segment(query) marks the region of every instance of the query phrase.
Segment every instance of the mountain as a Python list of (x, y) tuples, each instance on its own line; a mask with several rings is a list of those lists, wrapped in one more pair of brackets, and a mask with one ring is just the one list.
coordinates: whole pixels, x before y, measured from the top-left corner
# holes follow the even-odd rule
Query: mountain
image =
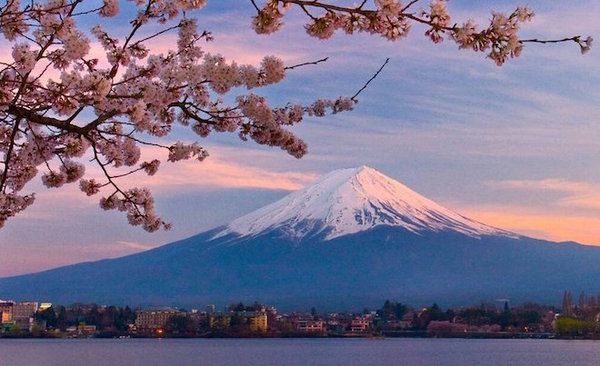
[(276, 202), (233, 221), (229, 224), (165, 246), (129, 256), (73, 265), (33, 274), (0, 279), (0, 298), (35, 299), (65, 304), (77, 301), (116, 304), (200, 307), (210, 303), (221, 305), (237, 302), (265, 302), (285, 310), (306, 309), (315, 306), (321, 310), (340, 310), (379, 306), (387, 298), (415, 305), (427, 305), (435, 301), (445, 306), (465, 305), (507, 297), (512, 302), (534, 301), (552, 304), (561, 301), (563, 290), (597, 292), (600, 278), (600, 248), (532, 239), (489, 226), (463, 216), (422, 196), (370, 167), (363, 167), (333, 171), (305, 188), (291, 194)]

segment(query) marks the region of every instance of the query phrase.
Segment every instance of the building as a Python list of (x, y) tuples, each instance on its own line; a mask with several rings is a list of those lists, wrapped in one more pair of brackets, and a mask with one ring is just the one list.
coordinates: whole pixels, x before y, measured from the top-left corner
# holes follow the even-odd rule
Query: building
[(21, 302), (13, 305), (13, 319), (20, 329), (32, 331), (31, 330), (34, 324), (34, 315), (38, 309), (38, 302)]
[(13, 318), (26, 318), (33, 317), (33, 316), (38, 310), (38, 303), (36, 302), (21, 302), (13, 305)]
[(323, 332), (324, 328), (324, 326), (323, 328), (324, 322), (321, 320), (303, 319), (299, 319), (294, 321), (294, 325), (296, 330), (300, 332), (307, 332), (311, 333), (316, 332)]
[(85, 336), (90, 336), (96, 333), (97, 328), (96, 325), (86, 325), (85, 323), (81, 323), (76, 327), (78, 335)]
[(153, 331), (162, 328), (166, 325), (168, 318), (179, 313), (179, 310), (169, 309), (162, 310), (142, 310), (137, 313), (136, 326), (139, 331)]
[(231, 323), (232, 313), (223, 313), (217, 312), (219, 313), (213, 313), (208, 315), (208, 322), (209, 328), (214, 329), (226, 329), (230, 327)]
[(268, 320), (266, 312), (252, 312), (250, 313), (246, 313), (245, 316), (247, 320), (251, 332), (266, 332), (268, 328)]
[(241, 324), (247, 325), (250, 332), (266, 332), (268, 329), (268, 317), (266, 312), (248, 312), (243, 311), (239, 312), (215, 313), (208, 315), (208, 324), (211, 329), (226, 329), (230, 327), (234, 317), (239, 320)]
[(0, 324), (5, 323), (11, 322), (13, 319), (13, 312), (14, 302), (10, 301), (0, 301)]

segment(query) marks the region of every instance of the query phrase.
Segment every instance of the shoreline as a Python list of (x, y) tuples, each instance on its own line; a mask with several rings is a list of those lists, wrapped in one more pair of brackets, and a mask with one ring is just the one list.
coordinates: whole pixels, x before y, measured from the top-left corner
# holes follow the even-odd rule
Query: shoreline
[(493, 333), (471, 332), (439, 333), (429, 333), (421, 331), (409, 331), (393, 332), (386, 331), (379, 333), (346, 333), (342, 334), (338, 333), (326, 334), (239, 334), (241, 335), (229, 334), (176, 335), (164, 336), (154, 336), (135, 334), (100, 334), (87, 335), (57, 334), (48, 333), (37, 337), (26, 335), (4, 335), (0, 336), (0, 341), (4, 339), (305, 339), (309, 338), (316, 339), (371, 339), (376, 340), (380, 339), (403, 338), (421, 339), (425, 338), (456, 339), (545, 339), (568, 340), (600, 340), (600, 336), (582, 335), (559, 335), (551, 333), (519, 333), (499, 332)]

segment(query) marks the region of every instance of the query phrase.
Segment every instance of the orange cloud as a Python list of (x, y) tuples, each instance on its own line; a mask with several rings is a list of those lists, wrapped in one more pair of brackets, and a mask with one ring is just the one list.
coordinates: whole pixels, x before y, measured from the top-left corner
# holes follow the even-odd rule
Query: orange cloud
[(528, 236), (556, 241), (574, 241), (590, 245), (600, 245), (600, 217), (594, 213), (600, 208), (600, 185), (579, 181), (574, 181), (562, 179), (542, 179), (540, 180), (508, 180), (488, 182), (490, 186), (495, 188), (528, 191), (534, 191), (539, 194), (551, 192), (560, 194), (561, 197), (548, 199), (547, 203), (543, 206), (533, 207), (521, 205), (501, 205), (477, 206), (465, 208), (463, 212), (485, 223)]
[(531, 237), (555, 241), (574, 241), (589, 245), (600, 245), (600, 217), (578, 215), (570, 216), (553, 213), (544, 212), (538, 209), (532, 209), (528, 207), (512, 206), (474, 206), (460, 209), (460, 211), (467, 216), (490, 225)]

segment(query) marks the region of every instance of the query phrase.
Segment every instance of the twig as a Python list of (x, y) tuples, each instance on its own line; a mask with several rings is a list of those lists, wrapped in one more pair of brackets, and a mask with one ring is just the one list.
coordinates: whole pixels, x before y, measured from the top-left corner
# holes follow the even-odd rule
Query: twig
[(386, 58), (385, 62), (384, 62), (374, 75), (362, 86), (362, 88), (357, 91), (350, 99), (354, 101), (356, 101), (356, 97), (365, 89), (366, 89), (369, 84), (378, 76), (383, 69), (388, 63), (390, 59), (391, 58)]
[(571, 37), (567, 37), (562, 39), (551, 40), (547, 40), (531, 39), (519, 40), (520, 43), (539, 43), (543, 44), (554, 43), (559, 43), (571, 41), (578, 42), (581, 37), (579, 36), (575, 36)]
[(421, 0), (413, 0), (411, 1), (407, 4), (407, 5), (402, 8), (402, 12), (404, 12), (413, 5), (419, 1)]
[(291, 70), (300, 67), (310, 65), (316, 65), (320, 63), (325, 62), (328, 60), (328, 57), (325, 57), (325, 58), (315, 61), (310, 62), (306, 62), (298, 64), (291, 66), (284, 67), (284, 70)]

